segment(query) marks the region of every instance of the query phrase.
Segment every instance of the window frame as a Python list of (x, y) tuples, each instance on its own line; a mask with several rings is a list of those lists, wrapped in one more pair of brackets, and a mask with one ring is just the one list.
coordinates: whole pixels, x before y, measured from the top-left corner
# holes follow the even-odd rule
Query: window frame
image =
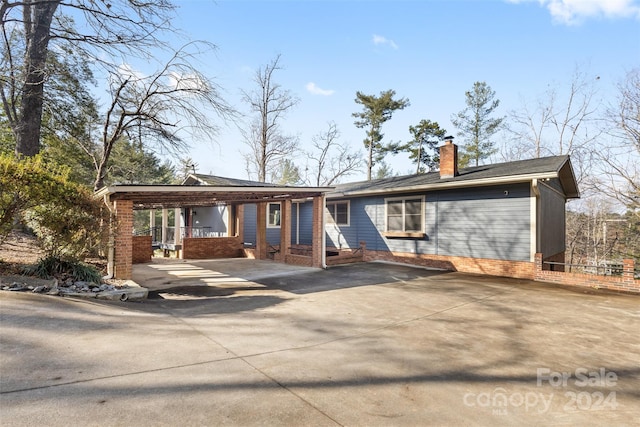
[[(280, 228), (281, 226), (282, 214), (282, 206), (281, 202), (269, 202), (267, 203), (266, 214), (266, 224), (267, 228)], [(279, 219), (279, 221), (277, 225), (270, 222), (271, 205), (278, 205)]]
[[(331, 224), (339, 226), (343, 226), (347, 227), (350, 226), (350, 200), (343, 200), (341, 201), (327, 201), (325, 204), (325, 224), (327, 225)], [(337, 205), (346, 203), (347, 207), (347, 223), (339, 223), (335, 221), (335, 217), (337, 217)], [(331, 204), (334, 208), (333, 212), (329, 209)]]
[[(425, 236), (425, 195), (420, 195), (418, 196), (407, 196), (384, 198), (385, 206), (385, 222), (383, 234), (386, 237), (400, 237), (421, 238)], [(420, 201), (420, 230), (416, 231), (406, 231), (406, 205), (407, 201)], [(402, 201), (402, 230), (389, 230), (389, 202), (398, 202)]]

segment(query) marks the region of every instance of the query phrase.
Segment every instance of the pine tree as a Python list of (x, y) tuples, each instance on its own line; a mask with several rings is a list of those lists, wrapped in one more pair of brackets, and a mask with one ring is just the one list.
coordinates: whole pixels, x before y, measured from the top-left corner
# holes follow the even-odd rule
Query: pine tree
[(501, 101), (495, 98), (495, 93), (486, 82), (475, 82), (472, 90), (465, 93), (467, 107), (456, 115), (452, 117), (451, 121), (458, 130), (458, 135), (463, 137), (465, 142), (462, 146), (462, 155), (460, 161), (460, 166), (467, 166), (472, 160), (477, 167), (480, 161), (487, 158), (496, 152), (495, 142), (491, 140), (492, 136), (500, 130), (504, 117), (498, 118), (490, 117)]

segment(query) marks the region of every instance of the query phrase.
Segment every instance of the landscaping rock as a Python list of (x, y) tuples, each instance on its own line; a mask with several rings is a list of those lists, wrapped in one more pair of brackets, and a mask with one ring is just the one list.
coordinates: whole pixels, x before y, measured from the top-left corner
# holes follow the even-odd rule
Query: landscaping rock
[(73, 279), (66, 277), (62, 277), (49, 280), (42, 279), (26, 276), (5, 276), (0, 279), (0, 290), (17, 292), (24, 291), (28, 291), (55, 296), (63, 296), (93, 298), (99, 298), (108, 300), (121, 301), (138, 300), (147, 298), (148, 292), (147, 288), (142, 288), (136, 283), (132, 281), (126, 281), (111, 279), (102, 283), (98, 283), (83, 281), (73, 281)]

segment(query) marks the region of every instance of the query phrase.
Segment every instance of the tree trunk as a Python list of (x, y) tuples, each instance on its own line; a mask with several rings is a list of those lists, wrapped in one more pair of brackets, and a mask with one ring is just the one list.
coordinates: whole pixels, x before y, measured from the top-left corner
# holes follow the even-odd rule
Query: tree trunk
[(373, 158), (373, 145), (372, 141), (369, 141), (369, 148), (368, 161), (367, 180), (370, 181), (372, 180), (372, 176)]
[(61, 1), (47, 1), (35, 2), (25, 4), (23, 13), (26, 39), (25, 66), (26, 77), (22, 92), (22, 96), (20, 108), (20, 115), (15, 133), (16, 139), (16, 156), (34, 156), (40, 152), (40, 139), (43, 103), (43, 97), (45, 76), (45, 67), (50, 37), (50, 28), (53, 16), (58, 6)]

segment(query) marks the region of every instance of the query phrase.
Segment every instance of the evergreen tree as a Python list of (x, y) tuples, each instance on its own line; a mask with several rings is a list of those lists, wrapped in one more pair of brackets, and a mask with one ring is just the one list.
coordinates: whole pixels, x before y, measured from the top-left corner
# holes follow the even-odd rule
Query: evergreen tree
[(301, 185), (303, 181), (300, 174), (299, 168), (295, 165), (293, 161), (289, 159), (284, 159), (279, 165), (279, 167), (274, 170), (271, 175), (271, 182), (275, 184), (282, 185), (293, 185), (291, 186)]
[(495, 93), (486, 82), (475, 82), (473, 88), (465, 93), (466, 108), (452, 117), (451, 121), (458, 130), (458, 135), (463, 137), (465, 142), (462, 146), (462, 155), (460, 161), (460, 166), (467, 166), (472, 160), (477, 167), (480, 161), (487, 158), (497, 151), (495, 144), (491, 139), (494, 134), (500, 130), (504, 117), (498, 118), (490, 117), (501, 101), (495, 98)]
[(355, 102), (363, 106), (363, 111), (351, 115), (357, 119), (355, 122), (356, 127), (367, 129), (367, 136), (363, 142), (368, 151), (367, 179), (371, 180), (373, 166), (378, 162), (382, 161), (387, 153), (396, 149), (396, 147), (385, 146), (381, 142), (384, 136), (381, 132), (381, 127), (386, 121), (390, 120), (394, 111), (403, 109), (411, 104), (407, 98), (394, 99), (395, 91), (391, 90), (380, 92), (380, 96), (370, 95), (366, 95), (358, 91), (356, 94)]
[(439, 160), (439, 146), (447, 131), (441, 128), (438, 123), (423, 119), (415, 126), (410, 126), (409, 129), (413, 139), (407, 143), (398, 147), (398, 151), (408, 151), (410, 159), (416, 162), (416, 173), (422, 173), (431, 171), (438, 168)]
[(169, 161), (162, 162), (153, 152), (146, 149), (140, 141), (132, 141), (125, 139), (119, 144), (115, 145), (110, 159), (109, 172), (109, 181), (113, 183), (128, 184), (169, 184), (173, 182), (176, 171)]

